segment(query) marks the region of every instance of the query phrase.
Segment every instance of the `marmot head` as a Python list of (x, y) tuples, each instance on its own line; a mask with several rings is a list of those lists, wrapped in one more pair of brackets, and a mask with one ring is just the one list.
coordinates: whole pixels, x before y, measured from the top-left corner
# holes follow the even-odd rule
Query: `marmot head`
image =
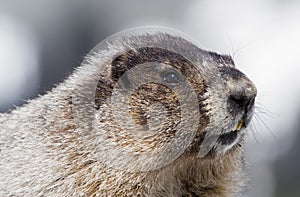
[[(203, 50), (197, 47), (192, 40), (180, 33), (169, 30), (153, 28), (144, 28), (132, 30), (115, 35), (99, 44), (87, 57), (83, 66), (97, 72), (91, 72), (90, 79), (84, 81), (86, 86), (85, 90), (77, 93), (79, 102), (93, 103), (79, 106), (94, 107), (92, 117), (84, 120), (91, 133), (86, 133), (85, 138), (91, 153), (97, 159), (116, 168), (126, 168), (126, 170), (150, 170), (165, 166), (184, 155), (213, 159), (228, 154), (233, 150), (239, 147), (247, 126), (252, 118), (256, 89), (253, 83), (241, 72), (236, 68), (231, 57)], [(82, 108), (76, 110), (90, 111)], [(81, 76), (80, 69), (77, 75)]]

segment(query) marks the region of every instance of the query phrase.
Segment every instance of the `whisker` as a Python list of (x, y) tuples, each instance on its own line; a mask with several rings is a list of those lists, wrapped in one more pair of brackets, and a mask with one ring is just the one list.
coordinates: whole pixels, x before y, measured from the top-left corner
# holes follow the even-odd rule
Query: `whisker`
[(269, 118), (275, 118), (275, 116), (274, 115), (262, 110), (256, 109), (255, 111), (256, 115), (260, 115), (265, 116)]
[(258, 102), (256, 102), (255, 109), (258, 111), (263, 112), (272, 117), (276, 117), (274, 116), (278, 117), (280, 115), (278, 114), (277, 114), (267, 109), (267, 107), (262, 104)]
[(261, 117), (256, 114), (254, 114), (254, 116), (257, 120), (257, 121), (261, 122), (264, 126), (266, 128), (276, 141), (278, 141), (278, 139), (275, 135), (272, 130)]
[(251, 133), (257, 144), (260, 144), (256, 135), (257, 133), (258, 132), (256, 127), (254, 123), (252, 122), (250, 126), (251, 128)]

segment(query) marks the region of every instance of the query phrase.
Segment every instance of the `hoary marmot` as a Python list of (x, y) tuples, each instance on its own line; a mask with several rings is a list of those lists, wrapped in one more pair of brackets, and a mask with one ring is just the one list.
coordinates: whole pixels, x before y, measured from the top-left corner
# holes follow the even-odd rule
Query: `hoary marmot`
[(231, 57), (203, 50), (196, 46), (193, 41), (181, 33), (158, 28), (142, 28), (119, 33), (101, 42), (85, 59), (81, 66), (77, 68), (71, 76), (48, 93), (33, 100), (9, 113), (0, 115), (0, 196), (141, 196), (166, 197), (199, 196), (203, 197), (238, 196), (245, 187), (246, 176), (243, 150), (245, 130), (249, 123), (253, 114), (255, 97), (257, 93), (255, 86), (245, 75), (236, 68)]

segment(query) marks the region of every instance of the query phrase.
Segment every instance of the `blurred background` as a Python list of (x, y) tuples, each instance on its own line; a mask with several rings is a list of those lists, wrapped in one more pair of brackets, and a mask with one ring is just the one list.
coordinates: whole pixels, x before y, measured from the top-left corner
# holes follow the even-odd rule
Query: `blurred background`
[(20, 1), (12, 0), (0, 0), (0, 112), (7, 112), (40, 94), (44, 94), (70, 74), (74, 68), (80, 64), (84, 57), (95, 45), (108, 36), (122, 30), (138, 26), (153, 25), (164, 26), (177, 29), (188, 34), (200, 43), (201, 47), (205, 49), (232, 55), (238, 68), (248, 75), (257, 86), (259, 93), (257, 100), (257, 111), (248, 137), (247, 152), (249, 162), (250, 190), (244, 195), (250, 197), (300, 197), (300, 71), (300, 1), (292, 0), (265, 0), (239, 1), (193, 0), (187, 1), (175, 0), (171, 1), (111, 0), (104, 1), (50, 0), (39, 1), (35, 0)]

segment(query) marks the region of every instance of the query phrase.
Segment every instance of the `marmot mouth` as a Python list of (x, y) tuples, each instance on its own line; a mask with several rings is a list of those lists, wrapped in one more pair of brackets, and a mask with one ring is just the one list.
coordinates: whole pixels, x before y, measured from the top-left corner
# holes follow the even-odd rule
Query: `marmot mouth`
[(238, 132), (240, 132), (236, 130), (234, 131), (233, 131), (223, 134), (219, 136), (218, 141), (223, 145), (230, 145), (234, 143), (238, 136)]
[(220, 141), (222, 145), (230, 145), (234, 143), (238, 137), (239, 135), (240, 130), (245, 126), (245, 122), (242, 118), (237, 124), (234, 129), (230, 132), (225, 133), (220, 135), (218, 139), (219, 143)]

